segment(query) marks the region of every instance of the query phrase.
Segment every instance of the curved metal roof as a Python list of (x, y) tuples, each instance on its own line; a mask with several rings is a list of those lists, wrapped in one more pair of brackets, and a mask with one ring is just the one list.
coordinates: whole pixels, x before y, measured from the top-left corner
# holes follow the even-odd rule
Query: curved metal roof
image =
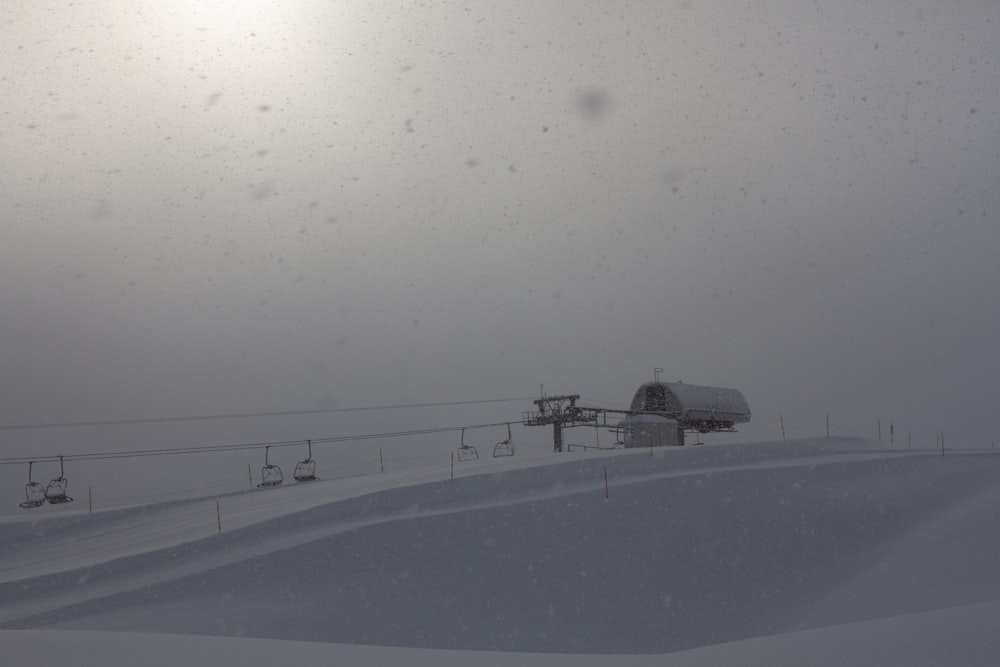
[(730, 428), (735, 424), (749, 422), (751, 413), (747, 402), (740, 391), (734, 389), (694, 385), (683, 383), (648, 382), (638, 388), (629, 410), (636, 412), (659, 413), (677, 420), (682, 427), (700, 430), (714, 430)]

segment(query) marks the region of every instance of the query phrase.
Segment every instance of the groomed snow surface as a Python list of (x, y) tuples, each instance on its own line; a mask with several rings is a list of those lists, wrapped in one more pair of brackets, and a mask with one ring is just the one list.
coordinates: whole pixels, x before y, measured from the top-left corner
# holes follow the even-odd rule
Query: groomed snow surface
[(845, 438), (628, 451), (527, 455), (456, 465), (456, 478), (439, 468), (292, 485), (240, 494), (94, 513), (65, 508), (0, 521), (0, 662), (5, 665), (349, 664), (354, 665), (1000, 665), (1000, 634), (995, 627), (1000, 609), (1000, 456), (990, 450), (914, 451)]

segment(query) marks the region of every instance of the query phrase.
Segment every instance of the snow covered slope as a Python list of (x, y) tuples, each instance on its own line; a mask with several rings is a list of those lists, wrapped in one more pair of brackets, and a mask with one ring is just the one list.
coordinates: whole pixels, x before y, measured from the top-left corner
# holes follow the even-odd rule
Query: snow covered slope
[[(995, 611), (1000, 592), (990, 561), (1000, 546), (1000, 458), (988, 452), (881, 450), (859, 440), (817, 440), (610, 453), (575, 453), (535, 460), (486, 461), (461, 469), (459, 479), (430, 481), (418, 471), (254, 492), (222, 498), (223, 533), (217, 534), (215, 499), (0, 524), (0, 624), (6, 629), (102, 630), (213, 635), (345, 644), (427, 649), (404, 655), (442, 665), (441, 650), (512, 651), (545, 654), (637, 654), (671, 654), (678, 664), (692, 664), (739, 641), (739, 649), (792, 654), (812, 645), (847, 651), (844, 636), (867, 637), (878, 628), (895, 628), (883, 642), (868, 642), (870, 655), (905, 655), (918, 636), (933, 644), (935, 627), (949, 628), (968, 650), (947, 663), (958, 664), (997, 642), (971, 620)], [(4, 633), (4, 645), (18, 645), (26, 659), (47, 642), (33, 632)], [(109, 646), (129, 642), (114, 634), (57, 633), (59, 645), (107, 640)], [(539, 655), (537, 664), (561, 664), (557, 659)]]

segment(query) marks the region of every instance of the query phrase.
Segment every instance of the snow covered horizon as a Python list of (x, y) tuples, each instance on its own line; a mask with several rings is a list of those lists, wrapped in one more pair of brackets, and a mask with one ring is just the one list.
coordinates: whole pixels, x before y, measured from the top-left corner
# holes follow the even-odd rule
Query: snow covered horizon
[[(991, 451), (889, 449), (861, 439), (819, 439), (788, 442), (763, 442), (635, 451), (587, 452), (483, 460), (460, 468), (455, 480), (441, 479), (439, 468), (331, 481), (95, 513), (0, 521), (0, 636), (24, 661), (99, 664), (66, 647), (94, 644), (109, 652), (103, 664), (137, 664), (127, 657), (141, 634), (184, 654), (205, 645), (261, 656), (275, 649), (343, 657), (354, 664), (443, 664), (480, 655), (508, 656), (520, 664), (554, 665), (591, 656), (631, 657), (638, 664), (707, 664), (760, 654), (763, 665), (780, 656), (811, 655), (809, 664), (898, 664), (985, 664), (997, 644), (985, 622), (1000, 605), (1000, 585), (988, 577), (1000, 535), (993, 520), (1000, 497), (998, 457)], [(947, 647), (947, 659), (930, 660), (932, 646)], [(221, 508), (222, 532), (217, 527), (216, 500)]]

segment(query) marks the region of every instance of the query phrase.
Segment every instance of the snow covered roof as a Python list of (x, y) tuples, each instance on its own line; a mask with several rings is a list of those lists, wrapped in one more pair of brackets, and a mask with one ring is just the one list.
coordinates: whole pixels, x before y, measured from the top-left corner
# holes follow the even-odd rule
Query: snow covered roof
[(629, 409), (636, 412), (647, 412), (662, 413), (677, 420), (682, 427), (706, 431), (731, 428), (734, 424), (749, 422), (751, 413), (747, 401), (739, 391), (734, 389), (694, 385), (682, 383), (647, 382), (638, 388)]

